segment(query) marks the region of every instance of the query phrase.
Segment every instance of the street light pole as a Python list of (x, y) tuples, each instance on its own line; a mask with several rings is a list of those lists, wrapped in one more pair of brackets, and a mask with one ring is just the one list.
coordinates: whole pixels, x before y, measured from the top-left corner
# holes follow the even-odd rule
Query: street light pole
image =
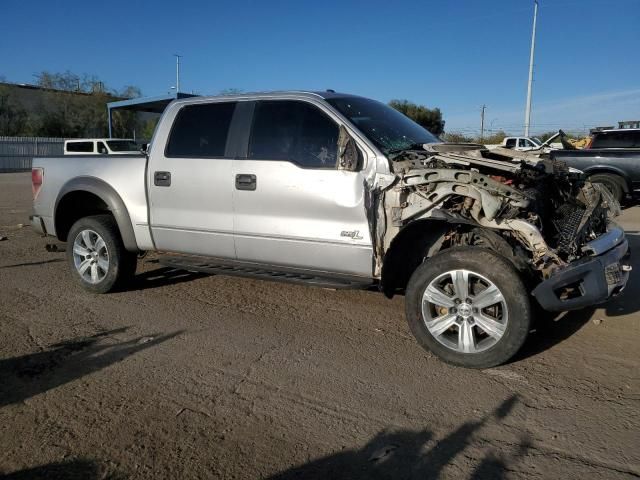
[(486, 105), (483, 104), (481, 108), (481, 123), (480, 134), (480, 138), (481, 144), (483, 140), (484, 128), (484, 122)]
[(536, 38), (536, 24), (538, 8), (538, 4), (537, 0), (534, 0), (534, 9), (533, 26), (531, 43), (530, 56), (529, 72), (527, 94), (527, 100), (525, 116), (525, 123), (524, 136), (529, 136), (530, 132), (531, 103), (532, 93), (533, 70), (534, 66), (535, 36)]
[(176, 97), (180, 91), (180, 59), (182, 56), (178, 54), (173, 54), (176, 58)]

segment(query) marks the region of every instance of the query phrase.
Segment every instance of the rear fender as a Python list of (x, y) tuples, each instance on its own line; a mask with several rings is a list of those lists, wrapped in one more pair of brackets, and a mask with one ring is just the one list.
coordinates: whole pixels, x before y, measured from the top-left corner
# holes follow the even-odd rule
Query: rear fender
[(72, 179), (65, 183), (61, 189), (56, 200), (54, 211), (54, 218), (58, 218), (58, 207), (62, 199), (68, 194), (74, 192), (88, 192), (93, 194), (100, 198), (107, 206), (109, 210), (113, 215), (117, 224), (125, 247), (128, 251), (135, 252), (139, 251), (134, 232), (133, 226), (127, 209), (122, 199), (113, 187), (104, 181), (95, 177), (85, 176), (81, 176)]

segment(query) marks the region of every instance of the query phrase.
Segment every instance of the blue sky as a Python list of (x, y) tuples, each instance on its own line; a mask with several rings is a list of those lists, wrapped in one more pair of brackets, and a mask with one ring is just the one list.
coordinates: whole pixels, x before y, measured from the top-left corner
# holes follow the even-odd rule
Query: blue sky
[[(94, 74), (116, 89), (129, 84), (138, 85), (146, 96), (166, 93), (176, 80), (173, 53), (184, 54), (181, 81), (182, 90), (211, 95), (229, 87), (250, 91), (286, 89), (332, 89), (368, 96), (383, 101), (398, 97), (442, 109), (449, 130), (471, 133), (479, 129), (480, 105), (487, 104), (486, 125), (490, 129), (504, 128), (516, 134), (523, 128), (533, 0), (386, 1), (249, 1), (158, 1), (112, 0), (107, 2), (36, 0), (3, 0), (3, 30), (0, 45), (0, 75), (9, 81), (32, 83), (34, 73), (44, 70)], [(532, 121), (535, 132), (557, 129), (577, 130), (623, 120), (640, 119), (640, 0), (540, 0)]]

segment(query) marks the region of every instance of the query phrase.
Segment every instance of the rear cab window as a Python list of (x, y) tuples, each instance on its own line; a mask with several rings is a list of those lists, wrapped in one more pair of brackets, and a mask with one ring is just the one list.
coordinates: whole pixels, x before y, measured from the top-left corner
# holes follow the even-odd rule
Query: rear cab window
[(248, 158), (258, 160), (272, 160), (289, 161), (303, 168), (324, 169), (332, 169), (337, 167), (337, 151), (339, 128), (337, 124), (317, 107), (309, 103), (292, 100), (257, 101), (254, 113), (248, 151)]
[(94, 142), (90, 141), (84, 142), (67, 142), (66, 147), (67, 152), (86, 153), (94, 153)]
[(173, 123), (166, 148), (165, 155), (169, 157), (214, 158), (225, 158), (227, 139), (230, 126), (237, 102), (223, 102), (219, 103), (186, 105), (180, 109)]

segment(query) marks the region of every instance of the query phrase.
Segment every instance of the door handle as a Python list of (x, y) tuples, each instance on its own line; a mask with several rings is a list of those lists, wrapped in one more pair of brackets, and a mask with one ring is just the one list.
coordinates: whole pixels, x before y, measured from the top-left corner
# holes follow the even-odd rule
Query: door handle
[(157, 186), (170, 186), (171, 184), (171, 173), (166, 171), (158, 171), (154, 172), (154, 185)]
[(235, 185), (237, 190), (247, 190), (252, 191), (256, 190), (257, 182), (256, 175), (250, 174), (237, 174), (235, 180)]

